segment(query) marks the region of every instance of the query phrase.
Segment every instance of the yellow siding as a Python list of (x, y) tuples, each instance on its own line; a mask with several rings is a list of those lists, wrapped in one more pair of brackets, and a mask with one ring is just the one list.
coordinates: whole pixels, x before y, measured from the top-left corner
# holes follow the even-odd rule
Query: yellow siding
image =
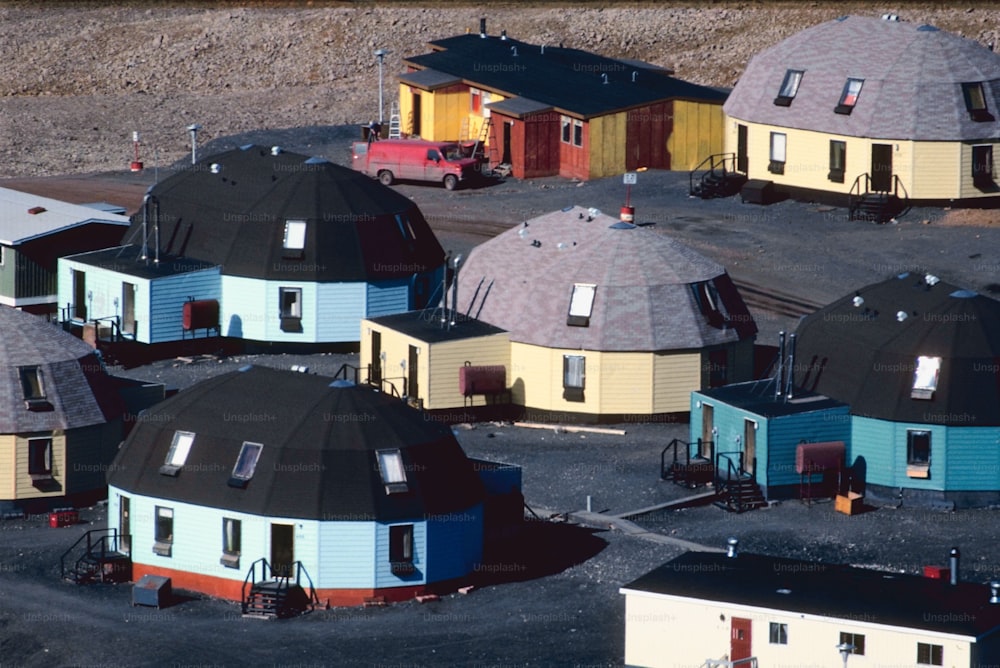
[(684, 412), (690, 410), (690, 392), (701, 388), (701, 369), (702, 363), (700, 350), (692, 352), (660, 353), (653, 355), (652, 402), (652, 413)]
[(996, 162), (1000, 148), (1000, 144), (987, 141), (979, 141), (960, 144), (960, 162), (956, 167), (960, 180), (960, 198), (975, 198), (987, 196), (997, 197), (995, 193), (985, 193), (977, 188), (973, 183), (972, 172), (972, 149), (974, 145), (992, 144), (994, 161), (992, 172), (996, 182), (997, 168)]
[[(511, 342), (511, 367), (508, 382), (511, 386), (513, 403), (517, 405), (545, 408), (553, 406), (553, 374), (557, 371), (551, 369), (552, 351), (546, 348)], [(560, 403), (567, 403), (562, 400), (561, 389), (562, 359), (560, 355), (558, 371), (559, 399)], [(591, 379), (587, 378), (588, 385)]]
[(401, 124), (401, 133), (408, 136), (412, 131), (411, 123), (412, 113), (412, 88), (406, 84), (400, 84), (398, 97), (399, 101)]
[(67, 465), (66, 458), (66, 439), (63, 432), (51, 432), (52, 444), (52, 454), (51, 463), (52, 477), (59, 485), (60, 489), (50, 492), (43, 492), (34, 487), (29, 472), (28, 441), (30, 436), (45, 437), (50, 437), (49, 431), (45, 433), (18, 435), (14, 446), (15, 450), (14, 499), (24, 499), (62, 496), (66, 494)]
[(589, 178), (599, 178), (623, 173), (625, 169), (626, 131), (627, 112), (622, 112), (591, 119), (588, 124), (590, 161), (589, 166)]
[(648, 353), (596, 353), (600, 369), (601, 384), (599, 388), (599, 412), (603, 414), (649, 414), (653, 412), (653, 400), (652, 396), (654, 356)]
[(359, 361), (360, 371), (359, 382), (367, 382), (369, 364), (373, 363), (371, 352), (371, 344), (372, 332), (381, 332), (381, 349), (385, 356), (385, 361), (382, 367), (382, 378), (393, 385), (402, 396), (407, 390), (406, 378), (408, 370), (401, 366), (400, 362), (409, 360), (409, 345), (417, 346), (419, 359), (418, 372), (418, 398), (424, 398), (428, 386), (427, 365), (427, 345), (414, 338), (376, 324), (369, 320), (362, 320)]
[(459, 136), (462, 115), (468, 111), (469, 105), (469, 93), (465, 91), (448, 89), (422, 94), (429, 97), (433, 108), (433, 124), (422, 123), (424, 132), (423, 138), (437, 141), (456, 140)]
[[(508, 385), (510, 381), (510, 350), (508, 333), (431, 344), (427, 357), (430, 370), (430, 383), (424, 407), (430, 409), (461, 407), (466, 405), (466, 399), (459, 391), (459, 368), (469, 361), (473, 366), (492, 366), (501, 365), (508, 369)], [(484, 395), (469, 397), (468, 405), (485, 405), (487, 401)]]
[[(677, 600), (649, 595), (627, 593), (625, 611), (626, 634), (624, 658), (626, 665), (671, 668), (704, 665), (706, 659), (729, 659), (731, 620), (735, 617), (751, 620), (751, 655), (756, 657), (760, 666), (826, 666), (838, 668), (843, 664), (836, 648), (842, 632), (863, 634), (865, 638), (865, 656), (849, 657), (848, 665), (869, 666), (894, 666), (915, 665), (917, 642), (942, 645), (944, 666), (970, 666), (970, 643), (961, 637), (875, 626), (876, 616), (859, 609), (856, 620), (841, 620), (701, 601)], [(787, 644), (770, 644), (769, 639), (770, 622), (787, 624)]]
[(725, 118), (721, 105), (689, 101), (675, 100), (673, 104), (673, 127), (667, 142), (667, 149), (671, 158), (671, 170), (685, 171), (694, 169), (700, 162), (711, 155), (724, 152), (726, 143), (725, 130)]
[(16, 464), (16, 437), (12, 435), (0, 435), (0, 499), (11, 499), (15, 498), (15, 477), (14, 473)]
[[(914, 171), (912, 180), (913, 190), (920, 198), (933, 199), (949, 199), (954, 197), (961, 187), (961, 177), (959, 166), (962, 159), (962, 152), (958, 145), (950, 142), (919, 142), (914, 144), (912, 152), (914, 165), (919, 165), (919, 169)], [(968, 157), (971, 162), (971, 149)]]

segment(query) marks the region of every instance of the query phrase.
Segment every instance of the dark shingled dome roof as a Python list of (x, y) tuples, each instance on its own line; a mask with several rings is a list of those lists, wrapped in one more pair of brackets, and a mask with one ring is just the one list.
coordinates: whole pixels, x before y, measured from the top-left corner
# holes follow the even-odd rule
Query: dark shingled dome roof
[[(828, 134), (870, 138), (955, 141), (993, 138), (1000, 130), (1000, 120), (974, 121), (967, 110), (961, 84), (981, 82), (988, 109), (995, 118), (1000, 112), (1000, 56), (979, 43), (929, 26), (870, 17), (846, 16), (808, 28), (753, 56), (723, 107), (728, 116), (742, 121), (823, 132)], [(774, 104), (788, 70), (804, 71), (797, 93), (788, 107)], [(835, 113), (848, 77), (865, 80), (851, 114)]]
[[(403, 277), (441, 267), (445, 253), (414, 201), (356, 171), (318, 158), (251, 145), (207, 157), (151, 187), (149, 194), (154, 204), (148, 206), (146, 235), (153, 255), (154, 221), (159, 220), (160, 252), (165, 255), (187, 257), (222, 266), (223, 274), (255, 278), (319, 281), (364, 281)], [(283, 248), (286, 219), (307, 221), (304, 251), (290, 252)], [(134, 215), (124, 243), (142, 244), (143, 209)]]
[[(82, 341), (42, 318), (7, 306), (0, 306), (0, 388), (0, 433), (12, 434), (75, 428), (99, 424), (123, 417), (125, 409), (114, 383), (108, 375), (94, 349)], [(45, 399), (30, 409), (26, 403), (21, 376), (21, 369), (37, 369)]]
[[(260, 367), (250, 367), (209, 379), (183, 391), (143, 414), (119, 453), (109, 477), (109, 484), (134, 494), (260, 515), (329, 520), (387, 521), (463, 511), (483, 501), (483, 484), (449, 428), (398, 400), (364, 386), (331, 387), (332, 378)], [(399, 449), (407, 480), (407, 491), (388, 493), (380, 474), (376, 450)], [(228, 485), (229, 479), (245, 440), (263, 445), (253, 476), (244, 489)], [(175, 477), (161, 473), (176, 430), (194, 432), (195, 438), (184, 466)]]
[[(1000, 303), (996, 300), (920, 274), (906, 273), (863, 288), (804, 318), (799, 326), (795, 370), (795, 384), (849, 404), (853, 414), (895, 421), (963, 426), (1000, 425)], [(936, 388), (930, 398), (912, 398), (918, 356), (940, 357), (940, 370)]]

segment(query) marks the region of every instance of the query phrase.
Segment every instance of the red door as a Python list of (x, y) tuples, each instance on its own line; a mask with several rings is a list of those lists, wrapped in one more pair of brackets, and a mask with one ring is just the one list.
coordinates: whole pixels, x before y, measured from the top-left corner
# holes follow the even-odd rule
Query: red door
[(730, 661), (738, 661), (742, 659), (746, 659), (752, 657), (751, 646), (751, 620), (742, 618), (733, 617), (731, 620), (731, 642)]

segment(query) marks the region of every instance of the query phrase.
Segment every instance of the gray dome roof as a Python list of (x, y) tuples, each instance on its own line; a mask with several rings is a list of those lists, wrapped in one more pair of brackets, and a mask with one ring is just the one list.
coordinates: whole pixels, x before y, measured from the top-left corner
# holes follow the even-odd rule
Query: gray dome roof
[[(849, 15), (808, 28), (754, 56), (723, 107), (728, 116), (744, 121), (841, 135), (870, 138), (955, 141), (996, 137), (1000, 131), (1000, 121), (979, 122), (972, 120), (966, 107), (962, 83), (982, 83), (989, 113), (1000, 115), (1000, 56), (978, 43), (926, 25)], [(852, 114), (834, 113), (848, 77), (865, 80)], [(798, 90), (789, 107), (774, 104), (787, 70), (804, 71)]]

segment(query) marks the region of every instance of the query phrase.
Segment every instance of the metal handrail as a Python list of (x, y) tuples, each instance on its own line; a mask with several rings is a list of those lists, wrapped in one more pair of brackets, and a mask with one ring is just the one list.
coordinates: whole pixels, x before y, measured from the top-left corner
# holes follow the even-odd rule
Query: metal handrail
[[(277, 584), (277, 595), (287, 591), (290, 587), (290, 582), (294, 574), (295, 585), (302, 588), (302, 578), (305, 577), (309, 587), (307, 595), (310, 602), (310, 606), (314, 608), (321, 605), (312, 580), (301, 561), (292, 562), (287, 573), (276, 574), (274, 569), (267, 559), (262, 557), (256, 560), (251, 564), (243, 581), (241, 601), (242, 612), (246, 614), (248, 607), (249, 595), (252, 591), (253, 585), (259, 582), (273, 579)], [(261, 568), (261, 579), (257, 579), (257, 567), (259, 563)], [(275, 612), (280, 614), (280, 610)]]
[[(689, 194), (694, 195), (694, 186), (695, 174), (700, 171), (706, 172), (698, 177), (700, 181), (704, 181), (706, 174), (710, 173), (714, 173), (717, 167), (721, 166), (725, 177), (727, 170), (726, 166), (727, 162), (732, 162), (732, 168), (730, 171), (736, 172), (735, 162), (736, 158), (736, 153), (721, 153), (711, 155), (702, 160), (689, 174)], [(709, 167), (705, 168), (707, 162)]]
[(667, 452), (673, 450), (673, 455), (672, 464), (678, 463), (678, 446), (684, 445), (685, 457), (684, 464), (689, 465), (692, 459), (691, 450), (691, 446), (696, 446), (696, 452), (699, 453), (703, 444), (708, 444), (714, 448), (714, 442), (710, 441), (702, 441), (701, 437), (694, 442), (687, 442), (675, 437), (661, 452), (661, 479), (665, 480), (670, 479), (666, 474), (667, 468), (666, 464)]
[[(86, 541), (86, 547), (83, 555), (77, 558), (74, 563), (74, 568), (78, 567), (81, 561), (88, 555), (94, 554), (94, 548), (100, 546), (99, 557), (103, 560), (111, 553), (120, 553), (120, 541), (124, 536), (119, 534), (117, 528), (106, 528), (102, 529), (91, 529), (77, 539), (60, 557), (60, 563), (61, 577), (65, 577), (66, 573), (65, 565), (67, 557), (79, 547), (82, 542)], [(96, 539), (95, 534), (104, 534)]]

